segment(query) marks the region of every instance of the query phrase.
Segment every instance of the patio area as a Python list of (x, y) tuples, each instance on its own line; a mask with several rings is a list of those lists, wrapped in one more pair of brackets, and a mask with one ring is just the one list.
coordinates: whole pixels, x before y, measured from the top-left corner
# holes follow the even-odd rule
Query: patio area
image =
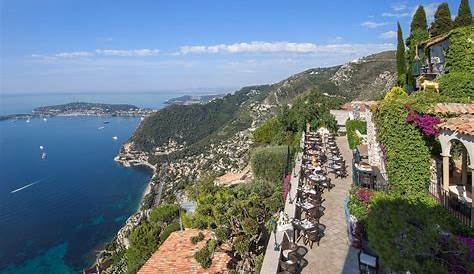
[[(351, 186), (351, 168), (348, 168), (348, 176), (344, 178), (333, 178), (334, 187), (330, 191), (325, 193), (325, 215), (321, 217), (320, 222), (326, 226), (325, 236), (320, 241), (319, 246), (314, 246), (312, 250), (311, 248), (306, 256), (309, 262), (308, 266), (301, 273), (359, 273), (358, 264), (358, 250), (350, 246), (347, 234), (347, 226), (344, 213), (344, 201)], [(336, 142), (344, 159), (350, 164), (352, 160), (352, 153), (349, 148), (346, 137), (337, 137)]]
[(281, 213), (275, 235), (268, 243), (262, 268), (260, 273), (359, 273), (358, 262), (358, 250), (350, 246), (348, 236), (344, 205), (351, 185), (352, 171), (348, 164), (352, 162), (352, 153), (349, 148), (346, 137), (336, 137), (329, 133), (311, 132), (302, 137), (303, 154), (298, 155), (295, 167), (292, 173), (289, 190), (285, 206), (285, 211)]

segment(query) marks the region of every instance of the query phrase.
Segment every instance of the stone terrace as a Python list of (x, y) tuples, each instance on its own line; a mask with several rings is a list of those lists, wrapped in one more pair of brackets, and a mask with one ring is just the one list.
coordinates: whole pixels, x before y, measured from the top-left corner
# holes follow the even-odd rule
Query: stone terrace
[[(320, 222), (326, 226), (325, 236), (321, 239), (319, 247), (315, 244), (311, 250), (308, 245), (309, 252), (305, 257), (309, 263), (302, 273), (314, 274), (319, 273), (342, 273), (346, 274), (359, 273), (358, 268), (358, 260), (357, 256), (358, 250), (350, 246), (347, 234), (347, 227), (344, 210), (344, 201), (351, 186), (352, 170), (350, 165), (352, 161), (352, 153), (349, 148), (346, 137), (337, 137), (336, 142), (348, 166), (348, 176), (343, 179), (337, 179), (331, 178), (335, 186), (331, 191), (327, 191), (322, 195), (325, 199), (324, 205), (326, 208), (324, 217), (322, 216)], [(298, 244), (302, 244), (301, 240)]]

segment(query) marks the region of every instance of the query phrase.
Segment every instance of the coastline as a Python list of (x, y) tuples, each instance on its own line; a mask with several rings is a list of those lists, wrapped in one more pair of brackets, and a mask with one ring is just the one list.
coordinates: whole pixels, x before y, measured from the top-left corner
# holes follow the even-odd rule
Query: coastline
[(148, 182), (140, 200), (140, 202), (136, 212), (129, 217), (127, 219), (123, 225), (112, 239), (104, 244), (103, 248), (97, 251), (96, 260), (89, 269), (95, 269), (99, 265), (106, 264), (110, 257), (109, 258), (110, 253), (119, 249), (128, 248), (129, 245), (128, 236), (135, 227), (140, 224), (143, 219), (147, 218), (150, 210), (145, 207), (144, 204), (146, 197), (152, 194), (153, 190), (159, 185), (158, 178), (157, 167), (148, 162), (148, 158), (145, 153), (133, 150), (133, 143), (128, 142), (123, 144), (120, 151), (117, 156), (114, 157), (114, 161), (123, 166), (128, 168), (139, 167), (144, 167), (152, 172), (152, 176)]

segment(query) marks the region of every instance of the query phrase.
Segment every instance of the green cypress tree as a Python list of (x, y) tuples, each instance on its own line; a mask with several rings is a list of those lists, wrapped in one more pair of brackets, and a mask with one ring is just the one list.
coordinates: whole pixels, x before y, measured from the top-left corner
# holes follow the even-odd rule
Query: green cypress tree
[(403, 36), (401, 27), (398, 21), (397, 25), (398, 29), (397, 34), (397, 50), (396, 54), (397, 66), (398, 81), (398, 85), (402, 87), (405, 85), (406, 81), (406, 72), (405, 51), (405, 46), (403, 40)]
[(459, 7), (457, 16), (455, 19), (454, 23), (454, 27), (458, 27), (467, 26), (471, 24), (472, 24), (472, 15), (469, 3), (469, 0), (461, 0), (460, 6)]
[(421, 5), (419, 5), (413, 17), (411, 24), (411, 28), (410, 35), (412, 35), (416, 30), (427, 31), (428, 26), (427, 25), (426, 14), (423, 6)]
[(451, 17), (451, 13), (449, 8), (448, 3), (444, 2), (438, 6), (438, 8), (434, 16), (434, 20), (431, 25), (430, 32), (431, 37), (432, 37), (444, 34), (450, 31), (453, 27), (453, 25)]

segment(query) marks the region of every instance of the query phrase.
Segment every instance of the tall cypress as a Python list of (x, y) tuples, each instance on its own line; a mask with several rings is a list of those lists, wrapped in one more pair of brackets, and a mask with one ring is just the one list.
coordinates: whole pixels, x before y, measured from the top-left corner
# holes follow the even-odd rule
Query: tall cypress
[(459, 7), (457, 16), (455, 19), (454, 23), (454, 27), (458, 27), (467, 26), (471, 24), (472, 24), (473, 20), (472, 19), (472, 15), (469, 3), (469, 0), (461, 0), (460, 6)]
[(434, 16), (434, 20), (431, 25), (431, 27), (429, 31), (430, 32), (430, 36), (432, 37), (444, 34), (450, 31), (453, 27), (453, 23), (451, 17), (451, 13), (449, 8), (448, 3), (444, 2), (438, 6), (438, 8)]
[(403, 35), (401, 27), (398, 21), (397, 25), (398, 29), (397, 34), (397, 49), (396, 56), (397, 64), (398, 84), (399, 86), (404, 87), (404, 86), (406, 82), (406, 72), (405, 51), (405, 47), (403, 39)]
[(424, 8), (422, 5), (419, 5), (413, 17), (411, 24), (411, 29), (410, 34), (412, 35), (416, 30), (427, 31), (428, 25), (427, 27), (427, 23), (426, 14)]

